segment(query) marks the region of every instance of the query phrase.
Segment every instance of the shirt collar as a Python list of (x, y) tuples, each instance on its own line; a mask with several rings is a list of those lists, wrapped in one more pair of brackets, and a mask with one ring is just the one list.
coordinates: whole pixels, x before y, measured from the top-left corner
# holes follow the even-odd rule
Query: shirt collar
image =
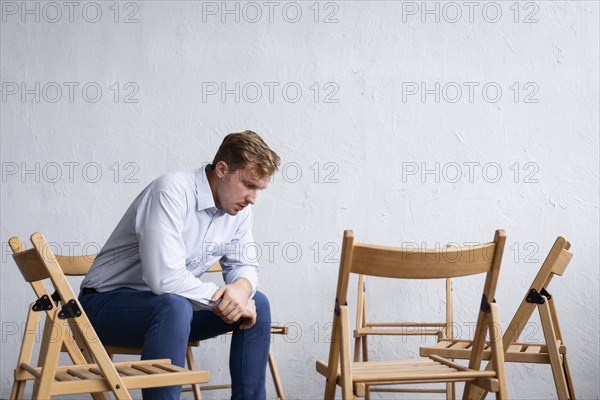
[(218, 210), (215, 204), (211, 189), (207, 177), (205, 168), (202, 167), (197, 170), (195, 175), (196, 185), (197, 203), (198, 211), (205, 210), (212, 214), (217, 212)]

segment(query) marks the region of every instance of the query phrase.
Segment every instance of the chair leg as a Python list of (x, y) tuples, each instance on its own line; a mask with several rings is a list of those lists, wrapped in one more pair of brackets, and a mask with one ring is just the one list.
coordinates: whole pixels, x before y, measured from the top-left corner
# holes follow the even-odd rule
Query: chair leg
[(451, 382), (447, 383), (446, 384), (446, 399), (449, 400), (454, 400), (455, 398), (455, 383)]
[(501, 389), (499, 391), (495, 393), (495, 396), (496, 400), (507, 400), (508, 398), (506, 392), (503, 388), (499, 388)]
[[(368, 360), (368, 337), (369, 336), (365, 335), (361, 337), (362, 353), (362, 361), (367, 362)], [(370, 387), (369, 385), (365, 385), (365, 400), (370, 400), (371, 398), (371, 392)], [(363, 312), (367, 312), (364, 309)], [(361, 360), (357, 360), (355, 361), (359, 361)]]
[[(71, 344), (77, 349), (76, 353), (81, 353), (86, 363), (96, 363), (92, 355), (89, 350), (82, 333), (80, 329), (76, 329), (78, 324), (76, 320), (70, 319), (68, 321), (73, 337), (74, 341), (75, 342)], [(88, 329), (87, 327), (83, 327), (82, 329)], [(73, 358), (73, 362), (76, 363), (74, 359)]]
[(354, 353), (354, 361), (356, 362), (360, 361), (360, 347), (362, 342), (361, 337), (357, 337), (355, 340)]
[(548, 305), (548, 301), (543, 304), (539, 304), (538, 308), (542, 325), (542, 329), (544, 334), (550, 360), (551, 367), (559, 400), (560, 399), (569, 399), (567, 384), (563, 369), (563, 361), (559, 352), (558, 344), (553, 325), (550, 311)]
[[(72, 361), (74, 365), (79, 364), (83, 364), (94, 363), (93, 357), (89, 353), (87, 350), (83, 340), (77, 340), (81, 337), (81, 333), (76, 328), (77, 321), (70, 319), (68, 321), (70, 329), (74, 337), (65, 337), (63, 341), (63, 345)], [(106, 392), (96, 392), (91, 394), (93, 400), (110, 400), (110, 398)]]
[(94, 400), (110, 400), (110, 398), (107, 393), (103, 392), (95, 392), (97, 393), (92, 393), (91, 395), (93, 399)]
[(336, 387), (337, 385), (335, 379), (335, 378), (331, 379), (327, 379), (326, 384), (325, 392), (324, 396), (324, 400), (330, 400), (335, 398)]
[(9, 399), (12, 400), (22, 400), (24, 395), (26, 381), (19, 381), (15, 380), (12, 387), (11, 392)]
[[(469, 397), (473, 400), (484, 400), (488, 394), (489, 392), (486, 390), (480, 387), (474, 387), (474, 385), (471, 385), (471, 397)], [(487, 364), (490, 365), (492, 364)]]
[[(58, 318), (58, 310), (55, 310), (50, 318), (50, 313), (48, 313), (47, 323), (45, 327), (49, 327), (49, 335), (44, 337), (41, 348), (44, 352), (40, 356), (40, 360), (44, 360), (41, 366), (41, 375), (34, 386), (33, 398), (38, 399), (50, 399), (52, 387), (63, 341), (55, 338), (62, 338), (67, 334), (65, 321)], [(48, 331), (44, 329), (44, 336)]]
[[(191, 346), (187, 346), (186, 355), (186, 360), (188, 367), (188, 369), (192, 370), (196, 370), (196, 365)], [(200, 386), (198, 383), (195, 383), (191, 385), (193, 395), (195, 400), (201, 400), (202, 398)]]
[(368, 349), (367, 336), (363, 336), (362, 346), (363, 357), (363, 361), (368, 361)]
[[(493, 324), (492, 319), (492, 313), (485, 313), (484, 311), (480, 311), (477, 322), (477, 327), (473, 339), (471, 350), (471, 354), (469, 362), (469, 368), (481, 370), (482, 355), (485, 347), (486, 332), (490, 331), (489, 327)], [(462, 398), (464, 400), (484, 400), (487, 393), (484, 389), (470, 382), (465, 382)], [(493, 369), (493, 362), (490, 360), (485, 370)], [(493, 308), (494, 304), (490, 304), (490, 307)], [(500, 344), (502, 349), (502, 341)]]
[(115, 398), (119, 400), (131, 400), (132, 398), (129, 392), (123, 382), (112, 361), (113, 354), (108, 354), (99, 340), (98, 336), (90, 325), (90, 329), (83, 339), (87, 348), (88, 348), (102, 374), (111, 388), (111, 390)]
[(52, 316), (56, 313), (52, 312), (48, 312), (46, 318), (44, 322), (44, 326), (42, 332), (42, 340), (40, 346), (39, 353), (38, 362), (37, 366), (40, 367), (46, 363), (46, 357), (48, 353), (49, 346), (55, 341), (57, 337), (59, 338), (62, 336), (54, 336), (52, 335), (55, 331), (57, 327), (57, 323), (53, 321)]
[[(576, 396), (568, 364), (567, 358), (567, 354), (564, 354), (562, 358), (562, 368), (563, 372), (566, 382), (568, 390), (570, 400), (575, 400)], [(552, 319), (552, 321), (556, 334), (557, 338), (564, 344), (563, 336), (562, 335), (553, 297), (550, 297), (547, 301)]]
[(576, 400), (576, 396), (569, 368), (566, 354), (564, 354), (563, 357), (563, 369), (565, 378), (567, 383), (570, 399), (571, 400)]
[(341, 375), (342, 395), (343, 399), (353, 400), (354, 398), (352, 377), (351, 364), (349, 335), (348, 326), (349, 328), (348, 307), (346, 306), (340, 306), (341, 321), (340, 322), (340, 357)]
[(496, 377), (499, 382), (499, 390), (496, 394), (496, 399), (501, 400), (508, 399), (506, 381), (505, 362), (503, 346), (503, 339), (500, 333), (500, 325), (498, 305), (494, 303), (490, 305), (490, 314), (488, 319), (489, 325), (489, 330), (492, 356), (490, 362), (492, 362), (496, 373)]
[(268, 363), (277, 395), (279, 400), (285, 400), (285, 396), (282, 385), (281, 380), (274, 355), (270, 348), (268, 358)]
[[(35, 312), (31, 310), (33, 304), (32, 302), (27, 317), (23, 335), (22, 343), (17, 364), (18, 369), (22, 363), (31, 364), (35, 341), (36, 341), (37, 329), (40, 319), (41, 312)], [(25, 387), (27, 381), (18, 381), (16, 378), (16, 374), (17, 370), (15, 370), (15, 375), (10, 397), (11, 400), (22, 400), (24, 395)]]
[(339, 348), (340, 347), (336, 346), (336, 341), (339, 341), (339, 328), (336, 326), (339, 325), (339, 321), (334, 316), (334, 323), (332, 329), (332, 337), (330, 346), (330, 350), (328, 366), (328, 370), (326, 378), (325, 388), (324, 395), (324, 400), (330, 400), (335, 398), (335, 394), (337, 386), (337, 373), (339, 362)]

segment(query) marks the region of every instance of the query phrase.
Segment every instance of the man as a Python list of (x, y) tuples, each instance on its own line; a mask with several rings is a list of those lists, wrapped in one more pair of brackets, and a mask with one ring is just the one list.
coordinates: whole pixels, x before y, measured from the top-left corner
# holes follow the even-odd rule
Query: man
[[(104, 345), (142, 348), (142, 359), (170, 358), (175, 365), (184, 366), (187, 340), (203, 340), (233, 330), (230, 358), (233, 399), (264, 399), (266, 367), (270, 340), (270, 307), (267, 298), (257, 290), (258, 272), (251, 228), (253, 220), (250, 205), (255, 203), (259, 191), (267, 187), (281, 160), (254, 131), (227, 134), (210, 165), (195, 171), (170, 173), (157, 178), (136, 197), (98, 255), (81, 285), (80, 301)], [(181, 386), (142, 390), (144, 399), (179, 399)], [(201, 280), (201, 275), (217, 261), (221, 262), (225, 284), (221, 287)]]

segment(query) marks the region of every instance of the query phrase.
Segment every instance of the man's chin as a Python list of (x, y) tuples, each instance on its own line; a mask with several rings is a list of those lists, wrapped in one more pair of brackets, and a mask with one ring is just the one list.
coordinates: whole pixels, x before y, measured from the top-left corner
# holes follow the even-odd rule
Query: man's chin
[(230, 209), (226, 210), (226, 213), (233, 216), (237, 215), (240, 210), (238, 210), (234, 208), (235, 209)]

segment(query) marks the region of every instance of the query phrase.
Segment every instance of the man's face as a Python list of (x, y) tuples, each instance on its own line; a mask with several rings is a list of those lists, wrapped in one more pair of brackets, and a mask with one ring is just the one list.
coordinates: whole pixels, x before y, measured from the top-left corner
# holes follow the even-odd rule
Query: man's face
[(258, 192), (267, 188), (270, 180), (270, 175), (261, 179), (256, 178), (252, 172), (246, 167), (235, 171), (231, 171), (226, 167), (220, 170), (222, 176), (217, 183), (215, 203), (217, 207), (222, 209), (227, 213), (231, 215), (235, 215), (249, 204), (254, 204), (257, 198)]

